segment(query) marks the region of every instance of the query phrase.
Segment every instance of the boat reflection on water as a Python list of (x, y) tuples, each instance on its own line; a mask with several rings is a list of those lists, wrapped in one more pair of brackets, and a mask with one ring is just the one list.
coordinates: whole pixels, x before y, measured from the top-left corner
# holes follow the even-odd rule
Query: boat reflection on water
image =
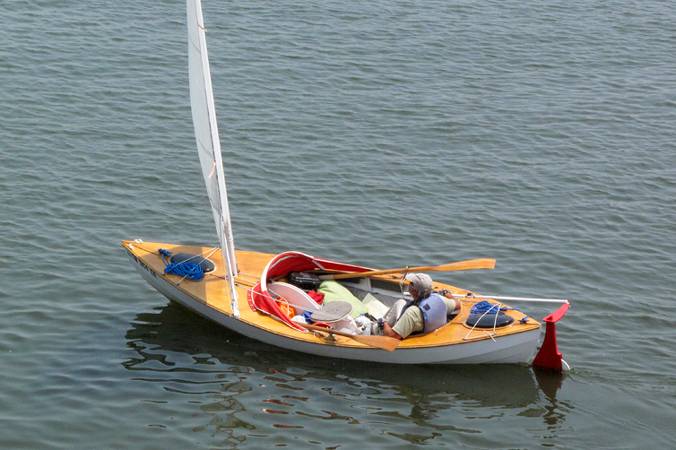
[[(236, 423), (240, 429), (261, 431), (255, 420), (262, 410), (275, 428), (313, 428), (315, 419), (336, 419), (356, 423), (376, 419), (381, 425), (394, 420), (397, 429), (402, 428), (402, 421), (413, 428), (408, 432), (380, 431), (413, 444), (421, 444), (440, 435), (430, 430), (449, 429), (436, 423), (452, 418), (455, 425), (460, 413), (465, 425), (449, 428), (456, 431), (479, 432), (466, 429), (473, 415), (500, 415), (504, 409), (516, 410), (519, 417), (536, 418), (545, 432), (556, 432), (570, 407), (560, 405), (556, 398), (563, 377), (558, 374), (535, 371), (527, 367), (507, 365), (477, 366), (406, 366), (375, 364), (310, 356), (273, 347), (228, 331), (176, 304), (170, 303), (154, 311), (138, 314), (126, 334), (128, 345), (136, 353), (122, 364), (138, 375), (133, 379), (163, 383), (165, 392), (199, 395), (203, 412), (230, 410), (237, 411), (237, 420), (227, 419), (226, 423)], [(428, 434), (419, 434), (414, 431), (428, 428)], [(361, 413), (355, 414), (355, 404)]]

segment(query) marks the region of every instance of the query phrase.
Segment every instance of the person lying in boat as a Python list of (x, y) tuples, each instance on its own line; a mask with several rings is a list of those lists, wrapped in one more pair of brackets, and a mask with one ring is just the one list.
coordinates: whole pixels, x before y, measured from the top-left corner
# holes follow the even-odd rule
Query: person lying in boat
[(409, 283), (408, 291), (411, 296), (412, 300), (401, 299), (394, 303), (382, 319), (382, 330), (379, 334), (403, 340), (413, 333), (428, 333), (446, 324), (449, 316), (454, 315), (460, 304), (454, 299), (447, 298), (436, 293), (432, 292), (432, 280), (430, 276), (422, 273), (407, 274), (406, 279)]

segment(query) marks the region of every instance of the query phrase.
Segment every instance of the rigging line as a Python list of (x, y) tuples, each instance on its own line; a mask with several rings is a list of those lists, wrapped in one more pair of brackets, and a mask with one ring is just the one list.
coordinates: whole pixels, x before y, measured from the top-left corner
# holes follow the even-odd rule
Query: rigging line
[[(186, 260), (184, 261), (189, 261), (192, 259), (197, 258), (201, 258), (205, 260), (212, 256), (216, 251), (220, 249), (219, 247), (214, 247), (209, 250), (205, 256), (199, 255), (194, 255)], [(181, 278), (181, 279), (177, 281), (174, 285), (177, 286), (181, 285), (184, 280), (188, 277), (188, 273)], [(140, 246), (138, 246), (140, 249), (152, 254), (156, 254), (156, 252), (151, 252), (148, 250)]]
[(198, 50), (197, 50), (199, 54), (199, 46), (197, 43), (197, 46), (191, 38), (190, 42), (193, 46), (194, 47), (198, 49)]
[[(206, 260), (207, 259), (215, 253), (219, 248), (215, 247), (205, 256), (199, 255), (195, 255), (190, 258), (184, 261), (190, 261), (191, 259), (198, 258), (202, 258), (202, 260)], [(185, 274), (176, 284), (176, 286), (180, 285), (188, 276), (188, 274)]]
[[(479, 318), (468, 332), (463, 339), (464, 340), (470, 339), (469, 338), (470, 334), (472, 333), (479, 323), (481, 319), (495, 308), (491, 307), (491, 308), (484, 312)], [(496, 322), (497, 320), (497, 316), (500, 310), (500, 304), (498, 303), (494, 303), (493, 305), (498, 307), (498, 309), (496, 313), (495, 312), (496, 318)], [(487, 332), (489, 336), (495, 342), (493, 335), (496, 331), (495, 326), (493, 328), (493, 334)]]
[[(186, 262), (196, 258), (199, 258), (203, 260), (201, 261), (207, 260), (220, 248), (216, 247), (210, 250), (207, 254), (208, 255), (194, 255), (182, 262)], [(180, 284), (190, 275), (186, 274), (176, 283), (176, 286), (180, 285)]]
[[(174, 209), (170, 211), (162, 208), (158, 208), (156, 203), (152, 203), (152, 209), (150, 206), (146, 206), (149, 211), (169, 217), (174, 218), (178, 217)], [(220, 213), (220, 205), (214, 206), (209, 195), (206, 196), (209, 201), (210, 207)], [(139, 173), (146, 175), (156, 175), (147, 171), (141, 170)], [(168, 183), (169, 186), (176, 186), (172, 183)], [(185, 192), (185, 190), (181, 190), (180, 192)], [(207, 194), (208, 194), (208, 186), (207, 188)], [(200, 169), (201, 172), (201, 166)]]
[(406, 280), (406, 276), (408, 275), (409, 271), (409, 266), (406, 266), (404, 270), (401, 274), (401, 277), (399, 281), (399, 285), (401, 294), (405, 297), (406, 293), (404, 292), (404, 288)]
[[(159, 208), (154, 208), (153, 211), (163, 215), (164, 216), (174, 219), (175, 219), (180, 216), (178, 216), (175, 211), (171, 212), (168, 210), (163, 209)], [(214, 207), (209, 198), (209, 205), (213, 210), (219, 212), (220, 214), (220, 210)]]
[[(133, 246), (142, 250), (150, 254), (157, 255), (158, 253), (157, 251), (153, 251), (149, 250), (141, 245), (138, 245), (141, 243), (134, 241)], [(216, 251), (220, 250), (220, 247), (208, 247), (208, 256), (204, 257), (207, 258), (214, 254)], [(195, 257), (198, 256), (203, 257), (200, 255), (195, 255)]]
[(204, 144), (202, 140), (198, 138), (196, 138), (197, 142), (198, 151), (202, 150), (202, 152), (207, 154), (207, 156), (210, 156), (212, 161), (215, 159), (213, 150), (208, 147), (208, 146)]
[[(229, 224), (230, 216), (224, 170), (223, 171), (221, 151), (212, 85), (204, 26), (200, 5), (196, 5), (194, 22), (198, 29), (197, 38), (199, 45), (199, 59), (201, 63), (202, 91), (204, 103), (202, 105), (206, 110), (208, 120), (206, 124), (208, 128), (213, 150), (213, 158), (216, 171), (215, 176), (217, 182), (221, 206), (219, 210), (224, 227), (222, 246), (227, 253), (223, 256), (227, 264), (227, 269), (233, 277), (236, 270), (236, 259), (231, 227)], [(237, 295), (232, 292), (233, 298)], [(231, 284), (231, 290), (235, 287)]]
[(493, 329), (493, 333), (496, 333), (497, 324), (497, 320), (499, 316), (500, 311), (502, 307), (502, 304), (498, 303), (498, 309), (496, 313), (493, 315), (495, 316), (494, 320)]

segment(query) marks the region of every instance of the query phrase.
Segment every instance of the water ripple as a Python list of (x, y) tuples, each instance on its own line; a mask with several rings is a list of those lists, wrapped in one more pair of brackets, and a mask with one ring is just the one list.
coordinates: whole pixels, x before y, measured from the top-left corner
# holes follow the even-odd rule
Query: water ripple
[[(393, 368), (305, 358), (232, 335), (164, 301), (134, 274), (117, 244), (127, 238), (214, 243), (215, 236), (194, 150), (187, 86), (183, 3), (179, 2), (77, 2), (37, 0), (30, 4), (9, 1), (0, 17), (1, 70), (0, 154), (0, 299), (3, 305), (0, 336), (3, 371), (0, 445), (7, 448), (92, 448), (82, 435), (103, 447), (160, 448), (293, 446), (298, 448), (523, 447), (543, 446), (674, 447), (672, 432), (676, 359), (673, 331), (676, 253), (676, 78), (674, 74), (674, 12), (662, 2), (554, 3), (530, 5), (514, 2), (405, 2), (333, 3), (288, 1), (282, 3), (204, 2), (212, 69), (236, 239), (240, 248), (272, 252), (293, 249), (372, 266), (431, 264), (472, 257), (497, 257), (499, 266), (492, 272), (439, 274), (438, 278), (479, 292), (572, 298), (572, 311), (559, 328), (560, 347), (576, 369), (560, 386), (524, 368)], [(547, 314), (547, 308), (525, 307), (535, 317)]]

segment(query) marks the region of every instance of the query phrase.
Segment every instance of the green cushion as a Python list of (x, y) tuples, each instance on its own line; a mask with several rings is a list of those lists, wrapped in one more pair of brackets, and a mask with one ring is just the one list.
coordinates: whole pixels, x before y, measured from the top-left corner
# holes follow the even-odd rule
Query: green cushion
[(355, 318), (367, 312), (366, 306), (346, 288), (336, 281), (330, 280), (325, 280), (320, 285), (318, 291), (324, 294), (324, 303), (329, 303), (333, 301), (344, 301), (350, 303), (352, 307), (351, 317)]

